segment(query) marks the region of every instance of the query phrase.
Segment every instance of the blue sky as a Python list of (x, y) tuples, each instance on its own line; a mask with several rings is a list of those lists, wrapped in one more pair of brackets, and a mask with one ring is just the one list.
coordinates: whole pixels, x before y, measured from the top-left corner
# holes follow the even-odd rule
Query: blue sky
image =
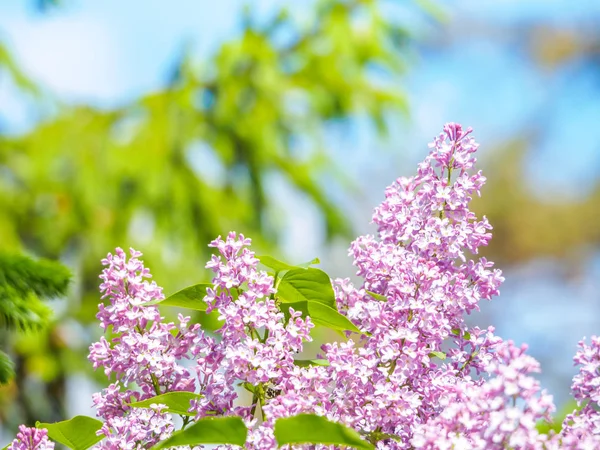
[[(580, 196), (588, 192), (600, 172), (600, 145), (596, 136), (600, 119), (600, 86), (598, 74), (577, 60), (555, 73), (542, 72), (526, 58), (520, 42), (513, 36), (482, 39), (462, 28), (474, 22), (499, 30), (512, 25), (523, 27), (544, 23), (577, 28), (600, 20), (600, 0), (461, 0), (444, 2), (450, 20), (446, 26), (461, 33), (448, 45), (436, 46), (437, 29), (427, 22), (418, 30), (423, 39), (403, 84), (411, 103), (411, 121), (399, 121), (387, 142), (377, 141), (370, 126), (358, 117), (353, 132), (332, 130), (329, 139), (333, 157), (345, 156), (341, 169), (354, 178), (364, 194), (354, 198), (358, 228), (365, 231), (372, 207), (381, 200), (385, 186), (399, 175), (409, 174), (428, 149), (426, 145), (446, 121), (456, 121), (473, 127), (484, 152), (501, 139), (538, 122), (543, 130), (527, 162), (532, 188), (541, 196), (565, 195)], [(25, 0), (0, 2), (0, 37), (9, 44), (25, 70), (65, 102), (86, 102), (108, 108), (161, 86), (180, 46), (191, 40), (200, 61), (206, 58), (222, 41), (239, 33), (240, 0), (203, 1), (197, 0), (161, 1), (65, 0), (65, 6), (44, 16), (30, 11)], [(487, 309), (500, 319), (499, 331), (505, 336), (530, 343), (533, 355), (554, 363), (543, 381), (553, 390), (573, 374), (571, 359), (577, 339), (598, 329), (598, 323), (577, 311), (598, 310), (598, 284), (600, 265), (596, 259), (582, 283), (568, 285), (556, 282), (554, 261), (535, 261), (525, 267), (511, 269), (503, 296)], [(304, 199), (285, 190), (286, 198), (280, 206), (291, 216), (285, 238), (291, 253), (301, 260), (322, 256), (318, 219)], [(22, 101), (6, 81), (0, 78), (0, 117), (14, 130), (23, 129), (31, 122)], [(291, 4), (296, 11), (300, 2), (267, 0), (252, 1), (252, 8), (264, 15), (272, 12), (274, 5)], [(344, 243), (333, 256), (337, 262), (345, 258)], [(307, 228), (317, 237), (307, 242)], [(555, 326), (564, 319), (563, 328)]]

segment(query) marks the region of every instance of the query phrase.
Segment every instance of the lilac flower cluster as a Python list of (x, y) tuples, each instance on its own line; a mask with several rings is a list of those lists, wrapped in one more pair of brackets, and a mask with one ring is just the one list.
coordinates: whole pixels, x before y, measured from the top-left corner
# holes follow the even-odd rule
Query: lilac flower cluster
[[(101, 290), (111, 304), (99, 306), (99, 324), (109, 334), (90, 347), (89, 360), (115, 382), (92, 397), (99, 418), (104, 419), (96, 449), (145, 449), (171, 436), (176, 427), (164, 404), (154, 404), (147, 408), (133, 408), (129, 404), (169, 392), (183, 391), (201, 394), (190, 403), (191, 421), (206, 417), (238, 415), (243, 418), (249, 430), (247, 449), (276, 449), (275, 420), (303, 413), (314, 413), (353, 428), (378, 449), (600, 449), (600, 338), (593, 337), (590, 346), (582, 342), (574, 361), (581, 367), (572, 385), (580, 409), (567, 417), (559, 434), (541, 434), (535, 426), (541, 420), (550, 420), (555, 406), (532, 374), (541, 371), (538, 363), (521, 348), (494, 335), (494, 328), (467, 327), (465, 316), (498, 294), (503, 275), (487, 259), (477, 257), (478, 249), (489, 242), (491, 227), (486, 218), (478, 219), (468, 206), (473, 196), (479, 194), (486, 178), (474, 170), (476, 146), (470, 131), (449, 123), (431, 145), (431, 151), (412, 178), (400, 178), (386, 190), (384, 202), (375, 209), (373, 218), (378, 234), (358, 237), (349, 248), (362, 284), (356, 287), (346, 278), (333, 282), (338, 310), (360, 330), (360, 334), (348, 334), (347, 341), (322, 346), (323, 365), (295, 365), (295, 357), (309, 340), (313, 323), (309, 315), (281, 305), (277, 297), (277, 278), (258, 269), (258, 260), (249, 248), (250, 240), (232, 233), (209, 244), (218, 251), (205, 266), (215, 274), (204, 298), (208, 312), (216, 310), (223, 325), (213, 338), (180, 314), (176, 323), (164, 321), (156, 305), (164, 296), (133, 249), (130, 258), (120, 249), (105, 259)], [(23, 427), (10, 449), (54, 448), (44, 431)], [(239, 405), (243, 388), (253, 396), (248, 405)]]
[[(189, 317), (178, 316), (178, 323), (164, 322), (155, 303), (164, 298), (160, 288), (144, 279), (151, 275), (138, 258), (142, 254), (132, 250), (129, 260), (121, 249), (104, 260), (101, 289), (110, 302), (108, 306), (100, 305), (98, 317), (101, 327), (116, 334), (110, 341), (103, 337), (90, 347), (89, 358), (95, 368), (103, 367), (106, 376), (115, 376), (117, 380), (101, 393), (94, 394), (93, 399), (98, 415), (105, 423), (99, 432), (106, 438), (95, 448), (108, 450), (126, 448), (139, 449), (146, 448), (170, 436), (174, 430), (172, 418), (159, 404), (151, 408), (133, 408), (128, 404), (168, 392), (179, 391), (197, 392), (202, 396), (192, 401), (190, 408), (196, 419), (208, 416), (238, 414), (246, 419), (249, 426), (258, 423), (253, 411), (266, 401), (265, 391), (269, 388), (276, 391), (294, 366), (294, 355), (302, 350), (303, 341), (310, 340), (311, 320), (292, 310), (287, 321), (274, 300), (274, 280), (264, 272), (257, 270), (258, 261), (247, 247), (251, 241), (232, 232), (225, 240), (217, 239), (210, 244), (220, 252), (220, 256), (213, 256), (207, 267), (215, 272), (213, 287), (208, 289), (205, 299), (208, 312), (217, 309), (224, 324), (218, 332), (220, 338), (218, 342), (204, 333), (197, 324), (189, 326)], [(238, 385), (252, 386), (257, 394), (249, 407), (234, 407)], [(275, 445), (272, 429), (259, 429), (256, 435), (269, 440), (270, 448)], [(139, 387), (138, 391), (126, 389), (132, 382)], [(182, 364), (185, 359), (193, 360), (192, 364)]]
[(8, 447), (8, 449), (13, 450), (52, 450), (55, 448), (55, 444), (48, 439), (47, 430), (28, 427), (21, 425), (19, 427), (19, 431), (16, 437)]
[[(108, 297), (111, 303), (107, 306), (100, 304), (97, 317), (104, 331), (111, 331), (114, 336), (110, 341), (103, 337), (91, 346), (89, 358), (95, 368), (103, 368), (107, 377), (115, 376), (116, 380), (100, 393), (94, 394), (93, 401), (99, 417), (105, 420), (99, 433), (106, 438), (95, 448), (108, 450), (146, 448), (170, 436), (174, 429), (171, 415), (162, 411), (160, 405), (147, 409), (131, 408), (129, 403), (146, 399), (168, 392), (179, 391), (194, 391), (207, 381), (201, 371), (206, 372), (211, 362), (198, 362), (196, 373), (183, 365), (181, 360), (205, 357), (211, 355), (216, 344), (213, 339), (205, 335), (197, 324), (188, 327), (189, 317), (178, 316), (178, 324), (163, 321), (157, 307), (151, 304), (164, 298), (162, 291), (154, 282), (150, 283), (146, 280), (151, 275), (139, 259), (140, 253), (132, 250), (129, 260), (123, 250), (117, 249), (115, 255), (110, 254), (102, 262), (106, 267), (101, 276), (103, 282), (100, 287), (104, 297)], [(126, 388), (133, 383), (140, 388), (136, 391)]]
[(230, 233), (225, 241), (218, 239), (210, 244), (219, 250), (220, 256), (214, 255), (207, 265), (215, 274), (213, 281), (215, 289), (208, 289), (206, 299), (210, 311), (216, 307), (224, 324), (218, 332), (221, 336), (219, 351), (225, 356), (222, 366), (224, 382), (231, 386), (235, 383), (253, 387), (253, 399), (250, 407), (239, 407), (234, 410), (243, 417), (250, 429), (248, 445), (258, 448), (277, 448), (271, 421), (264, 415), (264, 424), (257, 426), (260, 415), (255, 414), (258, 407), (264, 410), (269, 399), (266, 391), (279, 392), (296, 367), (294, 363), (294, 355), (302, 351), (304, 341), (310, 341), (310, 331), (313, 326), (310, 317), (302, 318), (299, 312), (289, 309), (290, 317), (286, 324), (285, 317), (276, 304), (275, 297), (274, 278), (257, 269), (258, 259), (246, 247), (250, 245), (250, 240), (241, 235), (237, 238), (235, 233)]
[(572, 387), (573, 394), (581, 409), (567, 416), (563, 424), (560, 441), (564, 449), (593, 449), (600, 448), (600, 337), (594, 335), (591, 339), (591, 346), (582, 341), (578, 344), (580, 348), (574, 358), (576, 365), (580, 366), (579, 373), (574, 377)]
[[(478, 308), (478, 302), (496, 295), (503, 277), (485, 258), (466, 261), (466, 252), (476, 254), (479, 247), (490, 241), (490, 227), (486, 219), (478, 220), (468, 207), (471, 197), (478, 193), (485, 180), (481, 173), (469, 173), (475, 162), (473, 155), (477, 147), (470, 134), (458, 125), (449, 124), (432, 145), (432, 151), (420, 166), (416, 177), (399, 179), (387, 189), (385, 201), (375, 210), (373, 218), (378, 227), (379, 236), (361, 236), (351, 245), (350, 252), (364, 282), (360, 288), (354, 288), (348, 280), (336, 280), (338, 307), (365, 333), (360, 341), (327, 345), (323, 348), (329, 367), (298, 369), (288, 381), (284, 393), (272, 403), (273, 415), (282, 417), (301, 412), (318, 412), (361, 431), (366, 438), (381, 448), (438, 448), (439, 443), (429, 441), (427, 436), (436, 436), (445, 425), (435, 422), (459, 413), (444, 409), (468, 403), (487, 402), (496, 397), (496, 423), (504, 413), (502, 383), (515, 383), (538, 366), (523, 357), (515, 362), (522, 365), (513, 367), (505, 344), (489, 330), (469, 329), (464, 322), (464, 315)], [(546, 415), (553, 407), (549, 398), (539, 399), (537, 386), (530, 378), (526, 378), (532, 387), (524, 392), (514, 392), (533, 405), (521, 411), (524, 416), (536, 418)], [(480, 428), (493, 426), (481, 413), (474, 410)], [(524, 433), (536, 434), (535, 420), (530, 419)], [(459, 433), (462, 439), (475, 442), (463, 427)], [(484, 372), (497, 378), (477, 377)], [(514, 373), (515, 380), (506, 378), (508, 372)], [(496, 434), (491, 441), (501, 439)]]
[(517, 349), (510, 341), (496, 348), (496, 359), (486, 368), (492, 376), (484, 383), (473, 382), (469, 380), (457, 383), (450, 395), (450, 400), (440, 414), (422, 426), (416, 428), (412, 443), (415, 448), (430, 449), (460, 448), (471, 449), (543, 449), (547, 443), (548, 436), (539, 434), (535, 424), (542, 419), (550, 420), (549, 413), (554, 410), (551, 396), (540, 390), (538, 382), (528, 374), (539, 371), (539, 363), (525, 354), (526, 346)]

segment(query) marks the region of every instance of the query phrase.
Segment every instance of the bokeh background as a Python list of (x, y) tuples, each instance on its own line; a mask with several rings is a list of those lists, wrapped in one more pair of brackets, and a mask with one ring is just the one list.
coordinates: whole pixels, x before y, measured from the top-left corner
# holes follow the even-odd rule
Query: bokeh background
[(91, 373), (84, 355), (99, 331), (93, 322), (99, 298), (97, 290), (100, 259), (117, 245), (142, 250), (157, 282), (169, 293), (210, 276), (203, 269), (210, 239), (234, 229), (251, 236), (257, 249), (297, 263), (318, 256), (324, 269), (335, 277), (354, 273), (345, 251), (353, 236), (373, 231), (369, 224), (372, 208), (382, 200), (385, 187), (400, 175), (410, 175), (427, 151), (427, 145), (448, 120), (472, 127), (481, 147), (479, 161), (489, 181), (474, 208), (494, 225), (494, 239), (484, 254), (506, 272), (502, 294), (469, 320), (481, 326), (495, 325), (500, 336), (529, 344), (531, 354), (542, 362), (541, 380), (560, 406), (567, 403), (577, 341), (600, 331), (600, 8), (598, 0), (405, 1), (397, 0), (244, 1), (146, 1), (17, 0), (0, 2), (0, 249), (60, 260), (75, 274), (69, 297), (51, 302), (56, 319), (46, 332), (16, 336), (1, 334), (2, 346), (16, 358), (19, 377), (0, 391), (0, 415), (3, 445), (19, 422), (54, 421), (76, 413), (90, 414), (91, 393), (101, 378)]

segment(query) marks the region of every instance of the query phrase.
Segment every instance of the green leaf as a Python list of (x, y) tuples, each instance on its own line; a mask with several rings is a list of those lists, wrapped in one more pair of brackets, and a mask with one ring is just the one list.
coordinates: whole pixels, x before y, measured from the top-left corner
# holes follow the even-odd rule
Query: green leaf
[(174, 433), (170, 438), (155, 445), (151, 450), (157, 450), (177, 446), (207, 444), (231, 444), (241, 446), (245, 445), (247, 434), (247, 428), (240, 417), (219, 417), (217, 418), (202, 418), (192, 425), (183, 430)]
[(0, 351), (0, 385), (5, 384), (13, 378), (15, 374), (14, 369), (14, 364), (6, 353)]
[(389, 300), (383, 295), (379, 294), (366, 290), (365, 292), (376, 300), (384, 302), (386, 302)]
[(203, 300), (206, 295), (206, 288), (213, 288), (213, 284), (201, 283), (180, 290), (162, 300), (145, 303), (148, 305), (157, 304), (163, 306), (171, 306), (185, 308), (200, 311), (206, 311), (207, 305)]
[(334, 330), (347, 331), (351, 331), (356, 333), (363, 334), (347, 317), (341, 314), (335, 309), (329, 307), (322, 304), (313, 302), (308, 304), (308, 308), (311, 318), (316, 325), (321, 325)]
[(438, 351), (434, 351), (429, 353), (429, 356), (433, 358), (434, 357), (436, 357), (440, 359), (440, 360), (444, 360), (446, 359), (446, 355), (444, 352)]
[(310, 443), (313, 444), (336, 445), (342, 445), (358, 449), (373, 450), (374, 446), (361, 438), (358, 432), (341, 424), (332, 422), (323, 417), (312, 414), (300, 414), (294, 417), (277, 419), (274, 428), (274, 434), (279, 446)]
[(214, 309), (209, 313), (202, 311), (197, 312), (193, 318), (192, 323), (196, 323), (200, 324), (201, 328), (206, 331), (213, 333), (218, 329), (222, 327), (225, 321), (219, 320), (220, 312), (216, 309)]
[(34, 260), (26, 256), (2, 253), (0, 255), (0, 323), (3, 327), (11, 329), (15, 328), (23, 331), (38, 330), (47, 325), (53, 311), (40, 300), (49, 299), (66, 294), (71, 274), (67, 268), (56, 262), (42, 259)]
[(87, 449), (103, 439), (103, 436), (97, 436), (96, 433), (102, 426), (102, 422), (93, 418), (85, 416), (76, 416), (71, 419), (55, 423), (44, 423), (36, 422), (36, 428), (47, 428), (49, 438), (70, 448), (76, 450), (83, 450)]
[(141, 408), (148, 408), (153, 404), (162, 404), (168, 406), (168, 412), (181, 415), (194, 416), (196, 413), (189, 413), (190, 405), (191, 400), (203, 398), (202, 395), (185, 391), (180, 391), (176, 392), (169, 392), (141, 401), (128, 404), (132, 407)]
[(361, 334), (366, 334), (361, 331), (345, 316), (341, 314), (335, 309), (317, 302), (299, 301), (301, 302), (285, 303), (280, 304), (280, 308), (289, 321), (289, 306), (297, 311), (302, 312), (302, 317), (310, 316), (315, 325), (320, 325), (338, 331), (350, 331)]
[(334, 293), (329, 276), (320, 269), (309, 268), (307, 269), (294, 269), (286, 272), (278, 286), (277, 295), (280, 301), (284, 303), (291, 303), (303, 301), (307, 301), (311, 303), (320, 303), (329, 307), (335, 308), (335, 298)]
[(567, 415), (578, 412), (584, 407), (585, 403), (578, 405), (576, 400), (570, 399), (566, 404), (556, 411), (552, 418), (551, 422), (548, 422), (544, 419), (540, 420), (536, 425), (537, 431), (541, 434), (548, 434), (552, 431), (557, 434), (561, 431), (565, 419)]
[(299, 264), (298, 265), (297, 267), (304, 268), (309, 268), (310, 266), (320, 264), (320, 259), (318, 258), (314, 258), (314, 259), (308, 262)]
[(287, 264), (269, 256), (258, 256), (255, 258), (259, 259), (260, 263), (267, 267), (272, 269), (277, 272), (282, 272), (280, 271), (296, 269), (299, 267)]
[(311, 360), (294, 360), (294, 364), (297, 366), (301, 367), (320, 366), (329, 366), (329, 361), (325, 359), (313, 359)]

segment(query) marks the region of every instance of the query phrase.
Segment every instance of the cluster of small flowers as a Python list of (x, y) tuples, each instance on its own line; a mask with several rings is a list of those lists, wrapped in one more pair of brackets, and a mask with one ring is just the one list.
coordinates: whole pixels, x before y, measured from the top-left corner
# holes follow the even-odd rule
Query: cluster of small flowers
[(456, 384), (450, 399), (441, 413), (416, 429), (412, 442), (415, 448), (434, 450), (448, 448), (501, 450), (509, 448), (522, 449), (543, 449), (549, 436), (537, 433), (536, 425), (540, 419), (551, 420), (549, 415), (554, 409), (551, 396), (541, 392), (537, 381), (528, 374), (539, 371), (539, 363), (525, 353), (526, 346), (518, 348), (510, 341), (496, 348), (496, 360), (487, 367), (492, 376), (484, 383), (465, 381)]
[[(237, 238), (235, 233), (230, 233), (225, 240), (217, 239), (209, 245), (218, 249), (220, 256), (214, 255), (206, 266), (216, 274), (213, 279), (214, 289), (208, 289), (205, 300), (208, 304), (208, 312), (216, 308), (225, 324), (217, 331), (221, 337), (219, 350), (225, 357), (222, 362), (225, 383), (231, 386), (235, 383), (249, 384), (261, 390), (271, 389), (274, 393), (282, 390), (291, 373), (295, 370), (294, 355), (302, 351), (304, 341), (310, 341), (310, 331), (314, 326), (309, 317), (301, 318), (301, 313), (289, 309), (290, 316), (286, 323), (285, 317), (276, 304), (274, 297), (274, 278), (257, 269), (258, 260), (248, 248), (250, 240), (241, 235)], [(252, 414), (258, 403), (267, 399), (255, 397), (250, 408), (238, 407), (234, 411), (243, 417), (250, 429), (248, 444), (257, 448), (277, 448), (271, 421), (265, 420), (264, 424), (258, 425), (258, 418)]]
[[(160, 405), (147, 409), (131, 408), (129, 403), (146, 399), (163, 393), (177, 391), (195, 391), (204, 380), (199, 371), (206, 371), (210, 364), (197, 363), (197, 374), (184, 367), (180, 360), (211, 355), (216, 344), (213, 339), (205, 335), (197, 324), (188, 327), (189, 317), (178, 316), (178, 324), (163, 321), (157, 307), (151, 303), (164, 299), (161, 288), (145, 279), (150, 277), (149, 271), (138, 258), (142, 254), (133, 250), (129, 259), (123, 250), (117, 249), (114, 255), (109, 254), (102, 262), (106, 267), (101, 274), (103, 298), (107, 297), (111, 300), (108, 306), (100, 304), (97, 317), (104, 331), (112, 330), (114, 336), (110, 341), (103, 337), (91, 346), (89, 358), (95, 368), (102, 367), (107, 377), (114, 376), (117, 380), (101, 392), (93, 395), (98, 417), (104, 419), (104, 424), (98, 433), (105, 437), (95, 448), (99, 449), (146, 448), (171, 435), (174, 427), (171, 415), (162, 411)], [(139, 387), (139, 391), (125, 389), (133, 382)]]
[(563, 424), (560, 436), (561, 448), (570, 449), (596, 449), (600, 447), (600, 338), (594, 335), (591, 339), (591, 346), (582, 341), (578, 344), (580, 348), (574, 358), (576, 365), (580, 366), (578, 374), (574, 377), (572, 387), (573, 394), (581, 409), (567, 416)]
[(40, 429), (28, 427), (24, 425), (20, 425), (18, 434), (12, 443), (8, 447), (9, 450), (54, 450), (55, 446), (54, 442), (50, 441), (48, 438), (46, 429)]
[[(296, 369), (282, 394), (266, 410), (278, 418), (302, 412), (316, 412), (357, 429), (381, 448), (439, 448), (440, 443), (428, 440), (427, 436), (438, 437), (442, 428), (453, 430), (461, 424), (444, 422), (444, 417), (463, 417), (456, 405), (468, 405), (480, 428), (487, 426), (493, 435), (488, 442), (506, 442), (513, 429), (506, 424), (523, 419), (524, 435), (536, 434), (534, 421), (553, 410), (552, 401), (544, 394), (539, 398), (539, 389), (534, 380), (525, 375), (537, 368), (535, 364), (493, 334), (493, 330), (468, 329), (464, 321), (465, 314), (477, 308), (480, 299), (488, 299), (497, 294), (503, 276), (484, 259), (466, 261), (465, 252), (476, 253), (491, 237), (487, 220), (478, 220), (468, 208), (468, 203), (485, 182), (481, 173), (470, 174), (477, 144), (459, 125), (449, 124), (432, 145), (433, 150), (420, 166), (417, 177), (399, 179), (386, 190), (386, 198), (373, 215), (380, 236), (361, 236), (349, 248), (359, 274), (365, 280), (358, 290), (347, 279), (336, 281), (338, 307), (365, 333), (360, 343), (330, 344), (323, 348), (329, 367)], [(505, 409), (504, 383), (512, 385), (523, 383), (509, 398), (519, 396), (526, 404), (519, 412)], [(474, 442), (472, 448), (481, 448), (462, 426), (460, 438)], [(493, 378), (474, 377), (486, 371)], [(455, 346), (443, 353), (451, 341)]]
[[(145, 449), (170, 436), (175, 426), (162, 405), (134, 409), (128, 404), (171, 391), (188, 391), (203, 394), (189, 406), (196, 419), (208, 416), (241, 415), (249, 429), (247, 449), (277, 449), (273, 428), (275, 419), (308, 412), (351, 426), (379, 449), (567, 449), (600, 448), (600, 416), (597, 411), (600, 397), (600, 338), (593, 338), (590, 346), (582, 343), (574, 361), (581, 366), (572, 388), (582, 408), (568, 417), (560, 434), (541, 435), (535, 427), (538, 420), (549, 420), (555, 405), (532, 375), (540, 365), (521, 348), (494, 335), (494, 329), (468, 328), (464, 316), (477, 309), (480, 300), (495, 297), (504, 278), (486, 258), (469, 258), (491, 239), (487, 218), (479, 219), (468, 209), (471, 198), (478, 194), (486, 179), (478, 172), (473, 173), (477, 146), (470, 132), (450, 123), (436, 139), (414, 178), (400, 178), (386, 190), (385, 200), (373, 213), (379, 236), (362, 236), (351, 244), (350, 253), (364, 282), (357, 288), (346, 278), (334, 281), (337, 306), (362, 332), (358, 339), (349, 333), (347, 342), (325, 344), (322, 348), (326, 366), (295, 366), (294, 357), (310, 339), (311, 319), (290, 308), (285, 316), (277, 305), (275, 279), (257, 268), (258, 260), (249, 248), (250, 240), (234, 233), (210, 243), (218, 251), (205, 266), (215, 273), (205, 299), (209, 312), (216, 309), (223, 324), (214, 340), (180, 314), (178, 323), (164, 322), (155, 304), (163, 298), (160, 288), (144, 279), (150, 276), (133, 249), (129, 260), (121, 249), (105, 258), (101, 289), (111, 305), (101, 306), (98, 318), (104, 330), (112, 329), (113, 337), (91, 345), (89, 360), (117, 381), (92, 398), (100, 418), (105, 419), (97, 449)], [(44, 431), (23, 428), (9, 449), (53, 448)], [(239, 385), (253, 392), (251, 406), (235, 406)], [(127, 389), (134, 382), (138, 390)]]

